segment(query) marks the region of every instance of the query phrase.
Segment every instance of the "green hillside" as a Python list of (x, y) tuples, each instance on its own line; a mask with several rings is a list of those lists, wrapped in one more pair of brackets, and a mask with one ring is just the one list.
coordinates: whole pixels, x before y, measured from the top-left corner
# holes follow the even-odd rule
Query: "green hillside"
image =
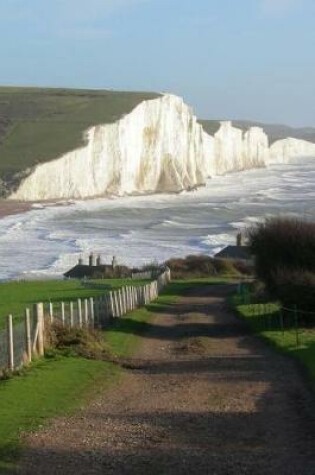
[[(159, 94), (140, 92), (123, 92), (87, 90), (55, 89), (27, 88), (14, 88), (0, 87), (0, 178), (10, 186), (21, 177), (26, 169), (40, 162), (48, 161), (83, 144), (83, 131), (93, 125), (114, 122), (132, 110), (142, 101), (159, 97)], [(2, 195), (4, 190), (4, 183), (2, 183)]]

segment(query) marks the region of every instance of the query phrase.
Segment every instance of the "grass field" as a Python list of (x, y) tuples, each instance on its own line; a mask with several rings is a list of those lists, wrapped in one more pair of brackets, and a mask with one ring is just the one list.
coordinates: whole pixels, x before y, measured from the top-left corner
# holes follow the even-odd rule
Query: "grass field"
[[(234, 305), (239, 315), (248, 322), (253, 332), (263, 338), (277, 349), (294, 357), (302, 363), (306, 369), (311, 380), (315, 385), (315, 329), (303, 328), (293, 329), (295, 328), (280, 330), (282, 329), (267, 329), (263, 328), (262, 322), (262, 318), (266, 317), (267, 325), (269, 316), (275, 313), (279, 310), (279, 306), (273, 303), (265, 305), (257, 304), (255, 305), (251, 304), (245, 305), (239, 303), (237, 297), (234, 300)], [(266, 314), (263, 314), (265, 308)]]
[(42, 360), (32, 365), (31, 369), (26, 371), (23, 375), (0, 383), (0, 473), (11, 466), (18, 453), (20, 445), (19, 435), (22, 431), (31, 430), (43, 424), (45, 420), (63, 413), (68, 413), (76, 409), (88, 399), (89, 395), (116, 381), (119, 376), (118, 366), (103, 362), (71, 357), (58, 357), (60, 358)]
[(158, 97), (158, 94), (142, 92), (125, 92), (61, 89), (19, 88), (0, 87), (0, 177), (8, 182), (17, 173), (40, 162), (48, 161), (84, 144), (83, 133), (87, 128), (93, 125), (115, 122), (134, 108), (142, 101)]
[[(41, 360), (34, 363), (20, 375), (6, 381), (0, 381), (0, 472), (4, 472), (15, 464), (21, 447), (20, 432), (32, 430), (46, 423), (50, 418), (69, 413), (84, 405), (88, 400), (118, 381), (122, 371), (119, 366), (107, 362), (91, 360), (71, 356), (58, 355)], [(139, 337), (148, 331), (153, 314), (162, 310), (165, 305), (175, 302), (192, 287), (203, 285), (208, 282), (214, 284), (224, 282), (220, 279), (200, 279), (188, 281), (178, 281), (170, 284), (156, 301), (145, 308), (139, 309), (116, 321), (108, 330), (103, 333), (106, 346), (115, 356), (128, 357), (134, 353), (139, 343)]]
[(5, 318), (8, 314), (12, 314), (14, 319), (18, 320), (22, 318), (26, 307), (30, 307), (37, 302), (45, 302), (74, 301), (80, 298), (96, 297), (102, 295), (107, 291), (111, 289), (118, 288), (124, 285), (141, 285), (147, 281), (142, 281), (127, 279), (108, 279), (110, 280), (88, 281), (89, 287), (85, 286), (81, 281), (75, 280), (30, 281), (14, 281), (0, 284), (0, 329), (4, 324)]

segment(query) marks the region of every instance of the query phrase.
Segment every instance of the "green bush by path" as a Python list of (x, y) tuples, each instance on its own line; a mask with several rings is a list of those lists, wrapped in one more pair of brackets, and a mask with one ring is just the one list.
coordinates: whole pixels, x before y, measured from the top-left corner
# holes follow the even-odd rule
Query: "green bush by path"
[(67, 301), (81, 299), (103, 295), (108, 291), (126, 285), (141, 285), (147, 281), (142, 281), (127, 279), (108, 279), (110, 280), (88, 281), (86, 286), (81, 281), (75, 280), (28, 281), (13, 281), (0, 284), (0, 329), (4, 326), (6, 316), (11, 313), (16, 320), (22, 318), (25, 308), (30, 307), (37, 302), (54, 302)]

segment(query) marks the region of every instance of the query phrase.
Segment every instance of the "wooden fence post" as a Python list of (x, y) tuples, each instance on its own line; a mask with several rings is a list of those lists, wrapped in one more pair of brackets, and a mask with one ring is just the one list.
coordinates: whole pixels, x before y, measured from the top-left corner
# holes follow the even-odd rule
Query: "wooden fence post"
[(116, 317), (115, 316), (115, 310), (114, 305), (113, 292), (109, 292), (109, 305), (112, 318)]
[[(38, 303), (34, 305), (36, 324), (36, 329), (37, 329), (35, 337), (33, 344), (33, 349), (37, 347), (37, 349), (39, 356), (43, 356), (44, 354), (44, 307), (43, 303)], [(37, 342), (36, 339), (36, 335), (37, 337)]]
[(122, 293), (123, 309), (123, 313), (125, 316), (127, 312), (127, 308), (126, 293), (126, 287), (123, 287), (122, 289)]
[(65, 305), (63, 301), (61, 303), (61, 317), (62, 325), (65, 326)]
[(94, 325), (98, 326), (100, 317), (100, 306), (99, 299), (98, 297), (94, 299)]
[(122, 317), (123, 315), (123, 310), (122, 297), (122, 293), (120, 288), (118, 291), (119, 310), (119, 314), (121, 314), (118, 316)]
[(90, 316), (90, 323), (94, 329), (94, 317), (95, 319), (94, 312), (94, 301), (93, 297), (90, 297), (89, 300)]
[(130, 289), (131, 306), (131, 310), (134, 310), (135, 308), (134, 295), (133, 290), (133, 286), (131, 286)]
[(8, 367), (10, 371), (14, 371), (14, 350), (13, 329), (13, 318), (11, 314), (7, 316), (7, 335), (8, 363)]
[(27, 361), (30, 362), (32, 361), (32, 349), (31, 334), (30, 315), (30, 309), (26, 308), (25, 313), (25, 339), (26, 351)]
[(86, 299), (84, 299), (84, 322), (85, 326), (88, 326), (89, 317), (88, 308), (88, 300)]
[(136, 309), (136, 303), (135, 292), (135, 288), (133, 285), (131, 289), (132, 294), (132, 298), (133, 310)]
[(82, 304), (81, 299), (77, 299), (77, 305), (78, 321), (79, 327), (82, 328)]
[(49, 305), (49, 311), (50, 323), (52, 324), (54, 320), (54, 313), (53, 308), (53, 304), (50, 300)]
[(74, 324), (74, 308), (72, 300), (69, 305), (70, 309), (70, 328), (73, 328)]
[(120, 314), (119, 295), (118, 291), (115, 291), (114, 294), (116, 310), (116, 316), (118, 319), (121, 315)]
[(130, 312), (132, 309), (132, 303), (131, 290), (130, 286), (127, 287), (128, 291), (128, 308)]

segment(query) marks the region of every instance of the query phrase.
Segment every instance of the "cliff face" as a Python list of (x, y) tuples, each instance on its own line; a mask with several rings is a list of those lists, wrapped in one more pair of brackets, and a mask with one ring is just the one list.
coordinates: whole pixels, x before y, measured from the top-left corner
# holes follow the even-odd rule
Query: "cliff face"
[(214, 134), (214, 174), (223, 174), (228, 172), (239, 171), (247, 169), (261, 167), (265, 166), (269, 150), (268, 137), (260, 127), (251, 127), (244, 135), (241, 129), (233, 127), (231, 121), (221, 122), (220, 130)]
[(275, 163), (289, 163), (293, 159), (299, 157), (315, 157), (315, 144), (307, 141), (293, 138), (287, 138), (287, 139), (276, 141), (270, 148), (270, 156), (269, 161)]
[(87, 132), (87, 145), (64, 155), (56, 160), (37, 166), (29, 177), (25, 179), (10, 199), (31, 200), (40, 200), (70, 198), (82, 198), (112, 194), (116, 195), (170, 191), (178, 191), (203, 184), (206, 179), (204, 132), (189, 108), (180, 98), (168, 94), (158, 99), (143, 102), (130, 113), (116, 123), (102, 126), (92, 127)]
[(222, 122), (218, 131), (212, 136), (208, 135), (197, 121), (190, 108), (178, 96), (166, 95), (156, 99), (142, 102), (130, 113), (114, 124), (91, 127), (87, 132), (87, 145), (64, 155), (55, 160), (36, 166), (32, 172), (21, 184), (17, 190), (10, 198), (28, 201), (75, 198), (85, 198), (98, 196), (177, 191), (194, 187), (205, 183), (207, 177), (230, 172), (265, 166), (271, 159), (282, 162), (287, 161), (289, 149), (291, 159), (294, 156), (315, 154), (315, 144), (292, 139), (277, 142), (269, 149), (268, 138), (261, 127), (252, 127), (244, 133), (229, 122)]

